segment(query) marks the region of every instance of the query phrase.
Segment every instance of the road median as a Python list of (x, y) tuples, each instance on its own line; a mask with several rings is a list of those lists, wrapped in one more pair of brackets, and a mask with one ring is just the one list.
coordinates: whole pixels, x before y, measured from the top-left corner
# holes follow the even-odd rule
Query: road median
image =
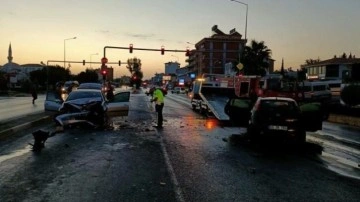
[(51, 117), (42, 112), (43, 113), (37, 113), (24, 116), (5, 121), (0, 123), (0, 139), (8, 137), (20, 131), (26, 130), (27, 129), (31, 127), (39, 126), (40, 125), (51, 121)]

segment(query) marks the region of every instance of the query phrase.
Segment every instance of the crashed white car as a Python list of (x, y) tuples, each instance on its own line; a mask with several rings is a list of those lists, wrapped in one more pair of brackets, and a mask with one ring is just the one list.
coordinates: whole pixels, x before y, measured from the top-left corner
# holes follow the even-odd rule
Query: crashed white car
[(46, 98), (44, 105), (44, 110), (48, 113), (54, 114), (56, 123), (62, 126), (66, 126), (74, 124), (85, 123), (95, 126), (102, 126), (107, 125), (110, 117), (119, 116), (127, 116), (129, 111), (130, 91), (123, 91), (114, 93), (114, 99), (110, 101), (105, 98), (101, 90), (91, 89), (77, 89), (79, 90), (72, 91), (66, 99), (65, 101), (62, 101), (60, 95), (55, 92), (48, 92)]

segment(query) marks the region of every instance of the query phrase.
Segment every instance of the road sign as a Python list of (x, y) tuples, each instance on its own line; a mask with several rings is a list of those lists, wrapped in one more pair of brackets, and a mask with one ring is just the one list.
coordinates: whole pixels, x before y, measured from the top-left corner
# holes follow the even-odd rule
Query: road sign
[(106, 62), (107, 64), (108, 60), (106, 57), (104, 57), (101, 59), (101, 63), (105, 64)]

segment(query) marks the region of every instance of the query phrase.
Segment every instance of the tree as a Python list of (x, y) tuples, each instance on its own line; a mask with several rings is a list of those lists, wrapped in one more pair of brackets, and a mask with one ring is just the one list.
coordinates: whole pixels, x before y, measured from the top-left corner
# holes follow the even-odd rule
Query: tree
[(245, 75), (259, 75), (264, 76), (269, 66), (269, 62), (268, 62), (271, 58), (272, 51), (265, 45), (264, 41), (258, 42), (254, 40), (252, 40), (250, 46), (246, 46), (243, 53), (241, 60), (241, 62), (244, 66), (242, 70)]
[(136, 89), (138, 89), (140, 88), (143, 76), (143, 72), (141, 70), (141, 60), (135, 57), (127, 60), (127, 68), (131, 74), (131, 85), (135, 85)]
[(44, 86), (45, 87), (47, 82), (49, 82), (49, 86), (50, 86), (54, 87), (57, 82), (62, 81), (70, 80), (72, 79), (71, 77), (70, 70), (56, 65), (57, 66), (47, 66), (42, 69), (43, 70), (38, 70), (30, 72), (30, 80), (32, 81), (36, 81), (40, 86)]
[(346, 59), (347, 58), (347, 54), (344, 52), (341, 57), (342, 58)]
[(75, 77), (75, 81), (76, 79), (79, 83), (90, 82), (98, 82), (98, 75), (96, 71), (97, 70), (87, 69), (86, 70), (86, 71), (81, 72)]
[(306, 59), (305, 62), (306, 65), (309, 65), (317, 63), (321, 61), (320, 58), (316, 58), (318, 59)]

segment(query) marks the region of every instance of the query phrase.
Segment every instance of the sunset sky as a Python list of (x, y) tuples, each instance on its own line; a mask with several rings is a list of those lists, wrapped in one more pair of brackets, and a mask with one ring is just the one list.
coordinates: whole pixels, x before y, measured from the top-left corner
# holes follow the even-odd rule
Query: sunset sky
[[(194, 44), (204, 38), (212, 35), (211, 27), (217, 24), (219, 29), (226, 33), (234, 28), (245, 37), (246, 8), (247, 6), (230, 0), (75, 0), (2, 0), (0, 10), (0, 65), (7, 64), (8, 47), (11, 42), (13, 54), (13, 62), (20, 64), (47, 62), (49, 60), (63, 60), (64, 54), (64, 40), (73, 37), (78, 37), (72, 40), (66, 40), (66, 60), (79, 61), (83, 60), (96, 62), (100, 62), (104, 46), (128, 47), (130, 43), (134, 44), (134, 48), (144, 48), (159, 49), (162, 45), (167, 49), (185, 50), (194, 46), (186, 42)], [(326, 60), (343, 53), (352, 54), (360, 58), (360, 25), (358, 21), (360, 17), (360, 0), (240, 0), (248, 5), (247, 33), (248, 41), (255, 40), (264, 42), (272, 52), (272, 57), (275, 61), (275, 69), (280, 68), (282, 57), (286, 67), (298, 68), (308, 58)], [(156, 73), (164, 72), (164, 62), (177, 61), (185, 67), (185, 54), (166, 52), (162, 56), (160, 52), (140, 51), (134, 51), (132, 55), (126, 50), (110, 49), (106, 54), (109, 62), (125, 61), (129, 58), (136, 57), (142, 59), (142, 68), (145, 78), (150, 78)], [(129, 75), (124, 63), (122, 66), (112, 65), (115, 70), (115, 76)], [(90, 65), (71, 64), (71, 71), (75, 74), (85, 70)], [(92, 64), (92, 68), (98, 68), (97, 64)]]

